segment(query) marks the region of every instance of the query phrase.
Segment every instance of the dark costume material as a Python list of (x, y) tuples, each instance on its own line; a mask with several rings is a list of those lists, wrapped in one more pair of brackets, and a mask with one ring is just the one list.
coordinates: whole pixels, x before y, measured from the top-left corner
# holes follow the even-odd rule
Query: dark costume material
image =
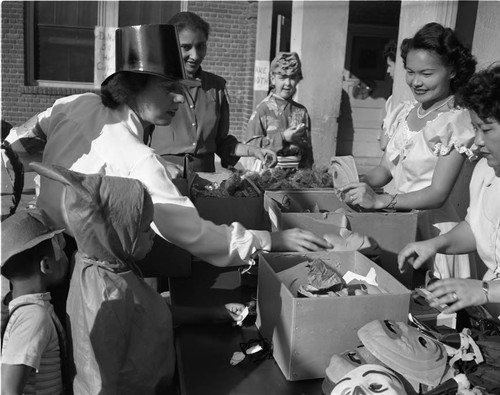
[(34, 168), (41, 174), (66, 185), (64, 201), (69, 224), (78, 246), (67, 303), (67, 311), (73, 346), (73, 351), (76, 374), (73, 386), (75, 394), (154, 394), (158, 386), (172, 381), (175, 363), (171, 314), (167, 305), (158, 293), (143, 281), (134, 263), (134, 253), (143, 216), (152, 217), (153, 204), (142, 183), (133, 179), (76, 173), (57, 166), (49, 168), (33, 163)]
[(226, 168), (235, 165), (240, 158), (233, 155), (238, 141), (234, 136), (229, 134), (230, 118), (228, 101), (226, 91), (226, 82), (223, 78), (211, 73), (200, 70), (195, 81), (201, 81), (201, 87), (185, 88), (185, 102), (181, 104), (171, 124), (167, 126), (157, 126), (153, 135), (151, 146), (155, 151), (169, 161), (178, 164), (183, 164), (183, 159), (186, 154), (192, 158), (191, 165), (194, 171), (203, 172), (215, 172), (214, 157), (216, 153), (221, 159), (221, 165)]

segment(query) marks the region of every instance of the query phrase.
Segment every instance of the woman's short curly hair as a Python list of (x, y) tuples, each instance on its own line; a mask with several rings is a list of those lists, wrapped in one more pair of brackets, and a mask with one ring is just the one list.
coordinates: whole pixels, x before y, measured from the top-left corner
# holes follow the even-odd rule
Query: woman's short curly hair
[(500, 124), (500, 63), (494, 63), (486, 69), (480, 71), (473, 75), (466, 85), (459, 90), (457, 97), (457, 103), (466, 108), (473, 111), (483, 120), (494, 118)]
[(119, 107), (121, 104), (126, 103), (129, 98), (135, 96), (144, 89), (150, 77), (148, 74), (122, 71), (114, 75), (107, 84), (101, 87), (100, 95), (103, 105), (113, 109)]
[(179, 32), (186, 28), (194, 31), (199, 30), (203, 32), (208, 40), (210, 31), (210, 27), (209, 23), (196, 14), (192, 12), (179, 12), (172, 17), (168, 22), (168, 23), (177, 27)]
[(404, 39), (401, 45), (401, 57), (406, 68), (406, 62), (407, 54), (412, 50), (422, 50), (435, 52), (442, 60), (445, 65), (451, 67), (455, 73), (455, 77), (450, 80), (450, 88), (453, 93), (466, 84), (475, 71), (476, 61), (469, 49), (462, 44), (452, 29), (444, 27), (438, 23), (433, 22), (425, 25), (411, 38)]

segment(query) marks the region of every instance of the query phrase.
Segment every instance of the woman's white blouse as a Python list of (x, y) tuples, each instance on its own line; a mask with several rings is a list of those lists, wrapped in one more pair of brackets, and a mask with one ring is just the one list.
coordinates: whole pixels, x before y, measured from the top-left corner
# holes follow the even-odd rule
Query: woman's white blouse
[(491, 280), (495, 278), (500, 279), (500, 206), (499, 202), (500, 196), (500, 178), (496, 176), (493, 168), (488, 166), (486, 158), (479, 161), (474, 170), (470, 185), (470, 204), (467, 216), (465, 220), (469, 223), (475, 238), (478, 253), (482, 260), (488, 268), (488, 272), (485, 275), (484, 280)]
[[(251, 254), (260, 249), (270, 250), (271, 240), (269, 232), (246, 230), (241, 224), (235, 223), (229, 226), (214, 224), (201, 218), (191, 201), (186, 197), (181, 195), (172, 182), (163, 159), (143, 143), (143, 127), (133, 111), (125, 105), (113, 110), (102, 105), (101, 98), (92, 92), (67, 97), (57, 100), (52, 107), (34, 117), (23, 125), (12, 130), (7, 140), (21, 156), (43, 153), (43, 163), (59, 165), (78, 172), (89, 174), (96, 173), (137, 179), (143, 182), (149, 191), (155, 204), (154, 219), (155, 231), (167, 240), (187, 250), (194, 255), (213, 264), (220, 266), (243, 263)], [(56, 225), (65, 226), (62, 207), (63, 188), (61, 184), (42, 177), (37, 205), (46, 211)]]

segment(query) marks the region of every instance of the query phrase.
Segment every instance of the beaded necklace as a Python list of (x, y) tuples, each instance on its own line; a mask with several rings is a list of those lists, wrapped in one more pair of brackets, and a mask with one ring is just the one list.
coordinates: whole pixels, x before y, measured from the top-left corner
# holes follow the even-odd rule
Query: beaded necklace
[(420, 111), (422, 108), (422, 102), (417, 109), (416, 114), (418, 118), (419, 119), (423, 119), (429, 115), (430, 113), (439, 109), (448, 103), (454, 96), (453, 95), (449, 97), (447, 97), (449, 98), (439, 105), (437, 107), (433, 108), (432, 107), (421, 115), (420, 112)]

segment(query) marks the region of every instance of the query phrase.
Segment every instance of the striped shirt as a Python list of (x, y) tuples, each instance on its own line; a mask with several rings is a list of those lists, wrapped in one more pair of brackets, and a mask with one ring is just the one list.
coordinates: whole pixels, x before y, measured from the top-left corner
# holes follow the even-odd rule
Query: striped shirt
[(9, 311), (12, 312), (8, 321), (4, 336), (2, 350), (2, 364), (15, 365), (25, 365), (33, 368), (23, 391), (24, 394), (33, 394), (48, 395), (59, 394), (63, 392), (59, 341), (57, 332), (54, 322), (54, 314), (53, 307), (50, 302), (50, 292), (41, 294), (30, 294), (21, 296), (12, 300), (9, 304)]

